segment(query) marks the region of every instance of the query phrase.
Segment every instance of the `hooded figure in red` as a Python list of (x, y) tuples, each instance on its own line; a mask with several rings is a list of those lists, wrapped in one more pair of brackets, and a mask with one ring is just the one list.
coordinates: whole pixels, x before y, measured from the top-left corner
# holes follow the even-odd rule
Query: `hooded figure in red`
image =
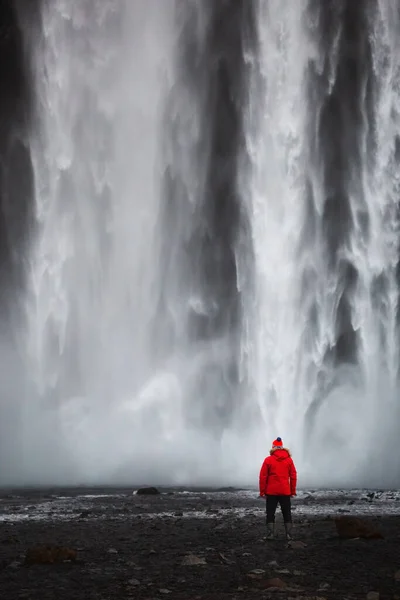
[(283, 447), (282, 439), (279, 437), (273, 441), (269, 456), (265, 458), (260, 471), (259, 480), (259, 486), (260, 496), (266, 497), (266, 509), (267, 539), (273, 539), (275, 536), (275, 517), (276, 509), (279, 503), (282, 512), (287, 539), (291, 539), (292, 520), (291, 513), (291, 497), (296, 495), (297, 474), (296, 469), (289, 450)]

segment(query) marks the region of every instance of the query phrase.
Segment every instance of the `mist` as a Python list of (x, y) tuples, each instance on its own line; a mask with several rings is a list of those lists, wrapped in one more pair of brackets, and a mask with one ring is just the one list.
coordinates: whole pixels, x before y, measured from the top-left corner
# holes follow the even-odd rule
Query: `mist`
[(257, 486), (259, 467), (277, 434), (291, 450), (298, 470), (300, 487), (397, 487), (400, 482), (400, 464), (393, 450), (397, 443), (399, 352), (398, 310), (399, 218), (399, 5), (388, 0), (366, 4), (349, 1), (316, 3), (312, 0), (147, 0), (83, 0), (79, 3), (41, 1), (34, 9), (21, 2), (4, 8), (0, 77), (4, 85), (0, 100), (0, 282), (3, 290), (0, 300), (0, 486), (117, 485)]

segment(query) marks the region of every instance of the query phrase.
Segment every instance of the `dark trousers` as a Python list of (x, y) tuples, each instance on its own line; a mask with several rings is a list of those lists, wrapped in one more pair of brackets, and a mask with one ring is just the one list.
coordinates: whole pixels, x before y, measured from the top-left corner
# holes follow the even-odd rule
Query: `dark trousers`
[(291, 510), (291, 497), (286, 495), (266, 495), (266, 523), (275, 523), (275, 515), (278, 504), (280, 505), (284, 523), (292, 523)]

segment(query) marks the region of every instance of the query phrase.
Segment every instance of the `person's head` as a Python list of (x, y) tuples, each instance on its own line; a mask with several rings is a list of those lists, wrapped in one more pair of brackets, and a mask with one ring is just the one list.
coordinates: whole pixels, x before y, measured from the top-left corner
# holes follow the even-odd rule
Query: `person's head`
[(281, 438), (282, 437), (277, 437), (272, 443), (272, 448), (282, 448), (283, 446), (283, 442)]

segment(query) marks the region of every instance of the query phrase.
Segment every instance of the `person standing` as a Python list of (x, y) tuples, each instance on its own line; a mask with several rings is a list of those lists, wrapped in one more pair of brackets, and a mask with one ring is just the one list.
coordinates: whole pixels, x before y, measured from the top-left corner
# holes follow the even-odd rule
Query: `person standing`
[(283, 447), (283, 440), (278, 436), (272, 443), (272, 447), (270, 451), (270, 455), (264, 459), (259, 476), (259, 491), (261, 497), (266, 497), (266, 513), (267, 539), (274, 539), (275, 535), (275, 515), (278, 503), (280, 506), (283, 517), (286, 536), (287, 541), (291, 539), (292, 522), (291, 509), (291, 497), (296, 495), (297, 473), (294, 463), (289, 450)]

